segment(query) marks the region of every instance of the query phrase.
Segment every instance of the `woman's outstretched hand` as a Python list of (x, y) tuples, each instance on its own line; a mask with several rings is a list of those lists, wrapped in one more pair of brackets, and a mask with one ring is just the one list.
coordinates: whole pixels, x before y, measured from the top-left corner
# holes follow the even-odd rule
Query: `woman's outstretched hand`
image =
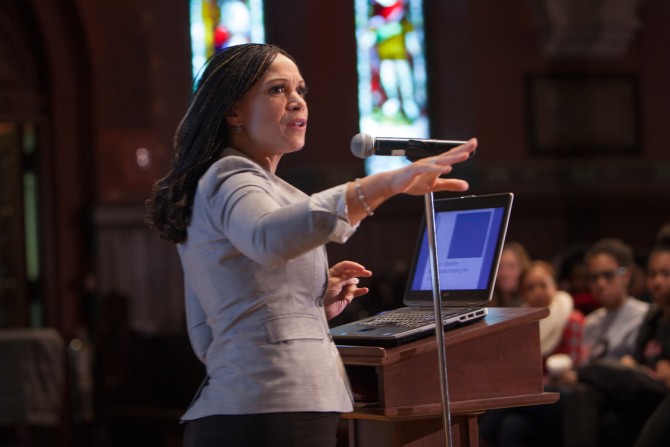
[(352, 261), (343, 261), (336, 264), (329, 269), (328, 287), (325, 294), (324, 303), (327, 318), (331, 319), (340, 314), (353, 299), (368, 293), (369, 289), (365, 287), (358, 288), (359, 277), (369, 277), (373, 274), (362, 265)]
[(453, 170), (452, 166), (467, 160), (477, 147), (477, 140), (473, 138), (467, 142), (444, 153), (418, 160), (408, 165), (398, 169), (371, 175), (355, 182), (350, 183), (347, 192), (347, 201), (349, 224), (356, 225), (385, 201), (398, 194), (422, 195), (432, 192), (447, 191), (466, 191), (469, 187), (468, 183), (462, 179), (450, 178), (440, 178)]
[(404, 193), (414, 195), (422, 195), (430, 192), (445, 191), (466, 191), (469, 186), (466, 181), (459, 179), (448, 179), (439, 177), (452, 171), (453, 165), (467, 160), (477, 147), (477, 140), (473, 138), (466, 143), (439, 155), (418, 160), (411, 164), (394, 172), (391, 178), (390, 186), (395, 194)]

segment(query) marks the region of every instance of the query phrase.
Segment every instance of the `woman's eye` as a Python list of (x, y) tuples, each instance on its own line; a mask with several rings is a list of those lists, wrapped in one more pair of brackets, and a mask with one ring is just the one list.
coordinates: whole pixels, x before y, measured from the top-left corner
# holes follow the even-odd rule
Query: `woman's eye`
[[(275, 96), (280, 95), (285, 95), (290, 90), (284, 85), (279, 85), (271, 87), (268, 91), (268, 94)], [(296, 88), (294, 91), (303, 97), (306, 95), (308, 90), (307, 87), (302, 86)]]
[(283, 85), (280, 85), (276, 86), (270, 87), (269, 94), (274, 95), (283, 94), (285, 91), (286, 90), (284, 86)]

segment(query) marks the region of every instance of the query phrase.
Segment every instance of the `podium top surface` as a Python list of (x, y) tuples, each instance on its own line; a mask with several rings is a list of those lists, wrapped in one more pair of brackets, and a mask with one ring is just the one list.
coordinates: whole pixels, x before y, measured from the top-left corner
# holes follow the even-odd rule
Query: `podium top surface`
[[(455, 345), (470, 340), (489, 335), (516, 327), (536, 322), (548, 316), (550, 311), (546, 308), (514, 307), (503, 308), (491, 307), (487, 316), (483, 319), (468, 325), (458, 328), (445, 331), (445, 346)], [(433, 351), (437, 348), (437, 341), (435, 335), (392, 347), (370, 346), (336, 345), (345, 363), (356, 364), (376, 364), (381, 365), (395, 362), (411, 356)]]

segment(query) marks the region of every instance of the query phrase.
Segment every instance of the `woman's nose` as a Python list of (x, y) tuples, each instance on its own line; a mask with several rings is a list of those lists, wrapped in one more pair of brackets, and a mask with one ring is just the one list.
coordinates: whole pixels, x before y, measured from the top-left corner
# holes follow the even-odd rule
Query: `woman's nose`
[(294, 92), (289, 99), (288, 106), (289, 110), (301, 110), (305, 108), (306, 106), (306, 102), (304, 98), (299, 94)]

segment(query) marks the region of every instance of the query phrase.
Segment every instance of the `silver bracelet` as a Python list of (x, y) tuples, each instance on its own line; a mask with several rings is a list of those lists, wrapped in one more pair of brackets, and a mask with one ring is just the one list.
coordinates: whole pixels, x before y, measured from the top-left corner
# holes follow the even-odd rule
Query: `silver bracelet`
[(370, 216), (374, 215), (374, 213), (366, 202), (365, 197), (362, 191), (361, 186), (360, 179), (356, 177), (355, 182), (355, 189), (357, 196), (359, 202), (362, 207), (368, 216)]

